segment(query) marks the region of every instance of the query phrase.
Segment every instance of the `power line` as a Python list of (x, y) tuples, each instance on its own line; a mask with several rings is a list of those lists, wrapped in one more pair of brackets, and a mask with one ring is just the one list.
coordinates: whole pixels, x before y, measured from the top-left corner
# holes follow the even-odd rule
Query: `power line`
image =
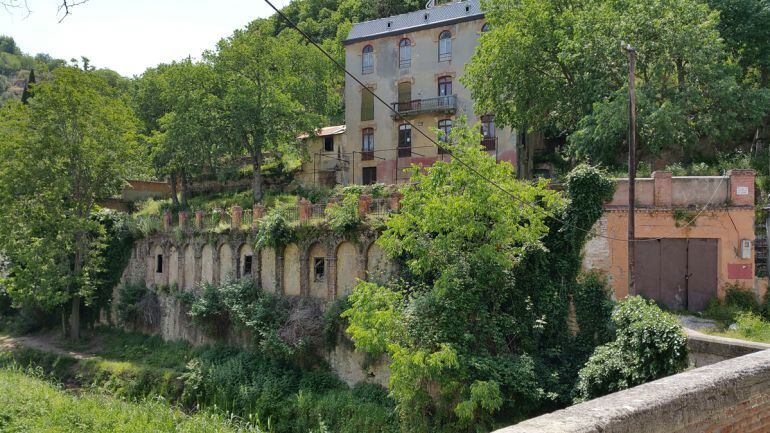
[[(610, 240), (630, 243), (629, 239), (618, 238), (597, 233), (593, 233), (592, 229), (586, 229), (569, 223), (548, 212), (543, 208), (527, 201), (523, 200), (494, 181), (485, 176), (453, 153), (451, 149), (441, 145), (434, 139), (410, 121), (373, 91), (317, 43), (269, 0), (264, 0), (289, 26), (300, 34), (312, 45), (322, 53), (339, 69), (372, 95), (378, 101), (394, 113), (395, 117), (403, 121), (438, 148), (443, 150), (472, 173), (514, 200), (539, 212), (566, 226), (576, 229), (585, 233)], [(700, 212), (682, 228), (686, 228), (693, 224), (699, 215), (711, 204), (711, 200), (715, 197), (716, 188), (715, 192)], [(657, 238), (635, 239), (631, 242), (635, 243), (657, 241), (665, 238)]]

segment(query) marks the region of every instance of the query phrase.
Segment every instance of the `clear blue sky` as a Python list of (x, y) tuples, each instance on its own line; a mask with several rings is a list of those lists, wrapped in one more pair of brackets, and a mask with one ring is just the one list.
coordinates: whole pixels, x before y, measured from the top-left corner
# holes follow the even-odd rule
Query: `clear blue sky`
[[(58, 0), (27, 0), (32, 13), (20, 10), (10, 12), (0, 9), (0, 33), (13, 37), (24, 52), (31, 54), (42, 52), (67, 60), (87, 56), (94, 66), (110, 68), (126, 76), (141, 74), (147, 67), (191, 56), (198, 59), (204, 50), (213, 48), (218, 40), (231, 34), (233, 30), (244, 26), (255, 18), (270, 16), (272, 11), (263, 0), (91, 0), (73, 9), (72, 14), (60, 23), (57, 14)], [(288, 4), (290, 0), (274, 0), (274, 4), (279, 8)]]

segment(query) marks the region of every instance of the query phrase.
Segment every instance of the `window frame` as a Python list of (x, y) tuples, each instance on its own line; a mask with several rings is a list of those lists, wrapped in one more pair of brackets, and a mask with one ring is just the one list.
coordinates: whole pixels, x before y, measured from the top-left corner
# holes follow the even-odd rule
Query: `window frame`
[(374, 159), (374, 128), (363, 128), (361, 134), (361, 160), (370, 160)]
[(438, 62), (448, 62), (452, 60), (452, 34), (450, 30), (445, 30), (440, 33), (438, 41)]
[[(442, 143), (449, 143), (450, 136), (451, 130), (453, 126), (453, 121), (450, 117), (446, 119), (442, 119), (438, 121), (438, 129), (444, 132), (444, 134), (439, 134), (438, 141)], [(440, 154), (448, 154), (449, 152), (448, 150), (440, 146), (439, 145), (438, 152)]]
[(243, 276), (252, 275), (253, 271), (253, 255), (245, 255), (244, 257), (243, 270)]
[[(326, 274), (326, 262), (325, 257), (313, 257), (313, 264), (314, 282), (321, 282), (325, 280)], [(320, 266), (320, 272), (318, 271)]]
[(480, 119), (481, 130), (482, 138), (482, 145), (486, 151), (496, 150), (497, 144), (497, 131), (495, 123), (495, 115), (483, 115)]
[(398, 135), (397, 148), (398, 158), (408, 157), (412, 156), (412, 127), (408, 123), (404, 123), (399, 126), (398, 131)]
[(399, 64), (399, 69), (409, 69), (411, 66), (412, 54), (411, 50), (412, 46), (412, 41), (408, 38), (403, 38), (398, 42), (399, 54), (398, 58)]
[[(361, 180), (363, 185), (369, 185), (376, 184), (378, 179), (377, 178), (377, 166), (373, 167), (362, 167), (362, 176)], [(367, 183), (367, 172), (370, 178)]]
[(368, 43), (362, 50), (362, 75), (366, 75), (370, 74), (374, 72), (374, 50), (372, 45)]
[[(360, 121), (370, 121), (374, 120), (374, 114), (375, 108), (373, 91), (369, 88), (365, 88), (361, 90), (361, 106)], [(371, 98), (370, 99), (371, 104), (367, 104), (367, 98)], [(371, 107), (368, 111), (367, 107)]]
[[(323, 148), (324, 152), (333, 152), (334, 150), (334, 136), (332, 135), (327, 135), (329, 136), (324, 136), (324, 144)], [(331, 146), (328, 145), (331, 144)]]
[[(442, 76), (438, 78), (437, 83), (438, 84), (437, 95), (440, 97), (447, 97), (453, 95), (453, 80), (451, 76)], [(442, 89), (444, 90), (444, 94), (442, 94)]]

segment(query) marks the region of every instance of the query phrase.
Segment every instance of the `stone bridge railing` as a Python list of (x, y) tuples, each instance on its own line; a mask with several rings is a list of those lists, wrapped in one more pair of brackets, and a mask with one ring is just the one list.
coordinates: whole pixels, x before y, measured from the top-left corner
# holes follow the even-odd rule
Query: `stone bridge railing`
[(691, 364), (705, 366), (570, 407), (499, 430), (495, 433), (710, 433), (720, 432), (749, 433), (770, 432), (770, 350), (768, 345), (710, 336), (693, 332), (688, 334)]

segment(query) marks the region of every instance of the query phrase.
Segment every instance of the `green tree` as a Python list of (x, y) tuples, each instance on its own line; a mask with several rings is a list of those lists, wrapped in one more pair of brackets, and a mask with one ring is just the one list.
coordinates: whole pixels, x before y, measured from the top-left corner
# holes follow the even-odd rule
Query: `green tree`
[[(451, 149), (457, 157), (450, 162), (438, 162), (423, 172), (415, 166), (409, 187), (405, 187), (402, 211), (387, 220), (387, 228), (378, 242), (392, 256), (401, 258), (409, 275), (404, 282), (382, 287), (372, 283), (359, 283), (350, 298), (353, 307), (344, 313), (357, 348), (375, 354), (387, 353), (390, 357), (391, 392), (398, 402), (402, 418), (409, 431), (475, 431), (490, 427), (493, 415), (504, 408), (515, 415), (527, 414), (545, 393), (536, 376), (536, 362), (517, 342), (537, 324), (527, 312), (529, 295), (525, 289), (516, 287), (511, 276), (527, 252), (543, 249), (542, 239), (547, 233), (546, 214), (560, 209), (565, 205), (559, 194), (546, 188), (544, 183), (533, 185), (515, 179), (511, 165), (497, 162), (479, 148), (480, 137), (476, 131), (457, 126), (452, 133), (452, 139), (458, 143)], [(481, 178), (476, 172), (497, 184), (518, 198), (513, 199)], [(538, 203), (527, 207), (520, 202)]]
[(569, 149), (574, 156), (614, 165), (622, 165), (627, 129), (627, 57), (620, 49), (620, 41), (631, 43), (639, 53), (637, 80), (640, 157), (659, 156), (686, 160), (701, 156), (708, 157), (721, 150), (732, 149), (761, 119), (766, 110), (767, 92), (739, 85), (740, 71), (731, 62), (719, 32), (719, 15), (697, 0), (656, 0), (641, 2), (622, 0), (565, 2), (561, 0), (489, 0), (484, 3), (492, 30), (481, 37), (480, 45), (464, 79), (474, 96), (478, 111), (495, 113), (499, 122), (521, 130), (547, 131), (569, 137)]
[(275, 37), (271, 34), (268, 22), (253, 22), (249, 29), (236, 31), (233, 36), (219, 42), (216, 52), (207, 55), (215, 65), (219, 79), (223, 82), (222, 122), (224, 143), (234, 158), (247, 156), (253, 164), (253, 197), (255, 202), (261, 201), (263, 193), (263, 181), (262, 168), (266, 158), (279, 158), (284, 154), (297, 154), (300, 134), (320, 127), (331, 107), (339, 107), (339, 93), (335, 91), (335, 77), (332, 67), (315, 49), (304, 44), (294, 32), (286, 31)]
[(130, 108), (104, 80), (94, 74), (70, 67), (56, 69), (51, 80), (37, 84), (28, 105), (13, 102), (0, 111), (0, 217), (0, 248), (8, 258), (10, 266), (6, 289), (17, 303), (32, 302), (51, 309), (70, 302), (70, 337), (79, 339), (81, 302), (88, 302), (96, 286), (94, 279), (102, 265), (100, 255), (104, 240), (103, 229), (92, 217), (98, 201), (112, 196), (120, 191), (138, 156), (135, 138), (137, 124)]

